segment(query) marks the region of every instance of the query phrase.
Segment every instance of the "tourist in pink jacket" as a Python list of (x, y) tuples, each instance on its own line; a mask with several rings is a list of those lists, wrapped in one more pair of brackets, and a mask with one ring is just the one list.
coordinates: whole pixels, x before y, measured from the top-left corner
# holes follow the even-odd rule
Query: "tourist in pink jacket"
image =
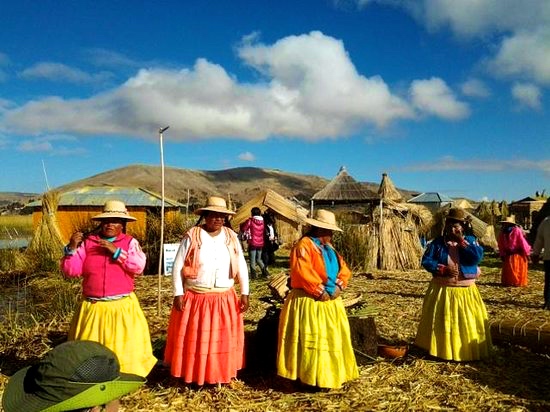
[(256, 272), (256, 264), (259, 266), (263, 276), (266, 277), (269, 275), (266, 265), (262, 260), (262, 252), (264, 245), (264, 239), (265, 223), (261, 213), (261, 209), (257, 207), (253, 207), (251, 210), (251, 217), (241, 225), (240, 231), (245, 234), (245, 237), (248, 242), (248, 249), (250, 264), (250, 277), (253, 279), (257, 277)]
[(61, 271), (68, 277), (81, 277), (83, 294), (80, 306), (73, 318), (69, 333), (69, 340), (86, 340), (97, 341), (115, 352), (119, 359), (122, 372), (146, 377), (157, 361), (153, 355), (148, 325), (138, 300), (134, 292), (134, 278), (143, 272), (146, 261), (146, 257), (136, 239), (125, 233), (126, 223), (137, 219), (129, 215), (124, 203), (117, 200), (111, 200), (106, 202), (102, 213), (91, 218), (100, 224), (94, 233), (86, 236), (81, 232), (74, 233), (64, 251), (64, 256), (61, 261)]

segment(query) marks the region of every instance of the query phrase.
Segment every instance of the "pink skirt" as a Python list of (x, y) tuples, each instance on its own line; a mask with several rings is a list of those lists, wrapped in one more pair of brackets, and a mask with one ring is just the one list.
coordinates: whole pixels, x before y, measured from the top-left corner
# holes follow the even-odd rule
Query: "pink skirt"
[(188, 383), (204, 384), (227, 383), (237, 376), (237, 371), (244, 367), (244, 327), (243, 316), (239, 308), (239, 300), (234, 289), (221, 293), (197, 293), (190, 291), (186, 291), (183, 298), (184, 304), (184, 311), (179, 311), (173, 307), (170, 315), (164, 359), (165, 364), (170, 365), (171, 375), (181, 379)]

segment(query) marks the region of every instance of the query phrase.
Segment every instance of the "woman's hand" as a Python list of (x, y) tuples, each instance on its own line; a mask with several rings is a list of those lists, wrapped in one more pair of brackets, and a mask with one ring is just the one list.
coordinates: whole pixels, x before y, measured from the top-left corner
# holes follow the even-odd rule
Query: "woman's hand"
[(240, 300), (240, 311), (243, 313), (247, 311), (249, 307), (249, 296), (247, 295), (241, 295)]
[(83, 240), (83, 233), (79, 231), (79, 232), (74, 232), (70, 239), (69, 246), (68, 244), (69, 249), (76, 250), (80, 244)]
[(331, 295), (331, 299), (335, 299), (339, 297), (341, 293), (341, 290), (339, 286), (336, 286), (334, 293)]
[(328, 301), (332, 298), (331, 297), (327, 291), (322, 292), (324, 293), (316, 300), (324, 302), (324, 301)]
[(98, 242), (98, 244), (102, 247), (106, 249), (112, 254), (113, 254), (116, 252), (117, 248), (113, 243), (108, 241), (109, 240), (101, 239)]
[(173, 307), (174, 307), (179, 311), (183, 311), (184, 307), (184, 305), (183, 296), (181, 295), (177, 296), (175, 296), (173, 302)]

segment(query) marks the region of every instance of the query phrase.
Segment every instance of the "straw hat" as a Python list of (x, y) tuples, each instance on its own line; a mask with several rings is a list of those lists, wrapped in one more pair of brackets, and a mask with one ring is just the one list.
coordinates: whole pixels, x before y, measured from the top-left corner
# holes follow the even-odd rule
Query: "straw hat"
[(236, 213), (228, 209), (224, 198), (212, 196), (207, 199), (207, 202), (205, 206), (194, 211), (195, 214), (200, 215), (203, 213), (201, 212), (209, 211), (233, 215)]
[(322, 209), (320, 209), (315, 212), (314, 218), (305, 218), (306, 223), (312, 226), (318, 227), (335, 231), (343, 231), (337, 225), (335, 216), (332, 212)]
[(515, 216), (516, 215), (512, 215), (505, 218), (505, 219), (500, 221), (501, 224), (509, 224), (516, 225)]
[(78, 410), (105, 404), (135, 390), (145, 382), (145, 378), (133, 374), (121, 373), (118, 360), (114, 352), (97, 342), (81, 340), (64, 342), (53, 349), (36, 365), (24, 368), (15, 373), (9, 380), (3, 393), (2, 406), (6, 412), (25, 412)]
[(123, 201), (117, 200), (107, 200), (104, 205), (103, 212), (100, 214), (93, 217), (92, 216), (92, 220), (99, 220), (111, 218), (117, 218), (124, 219), (129, 221), (133, 221), (138, 220), (134, 217), (129, 215), (128, 211)]
[(452, 220), (462, 222), (466, 222), (468, 219), (467, 215), (464, 209), (455, 207), (456, 208), (450, 208), (445, 218), (447, 220)]

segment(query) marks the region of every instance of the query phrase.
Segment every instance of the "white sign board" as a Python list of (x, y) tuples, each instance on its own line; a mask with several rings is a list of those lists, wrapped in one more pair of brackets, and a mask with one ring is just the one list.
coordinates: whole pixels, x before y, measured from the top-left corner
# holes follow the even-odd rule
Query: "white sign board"
[(164, 275), (167, 276), (172, 274), (172, 269), (176, 254), (178, 250), (180, 243), (172, 243), (170, 244), (164, 244), (163, 254), (164, 270)]

